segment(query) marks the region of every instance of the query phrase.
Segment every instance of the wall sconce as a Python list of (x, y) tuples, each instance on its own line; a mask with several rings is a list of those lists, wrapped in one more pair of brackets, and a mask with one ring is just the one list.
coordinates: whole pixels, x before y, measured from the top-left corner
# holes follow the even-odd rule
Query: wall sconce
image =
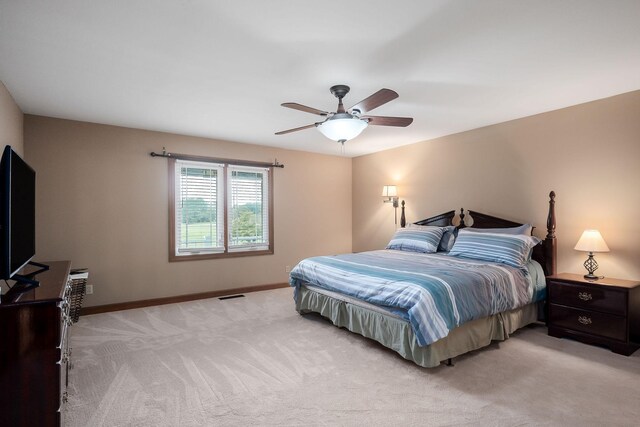
[(387, 200), (384, 200), (383, 203), (393, 203), (393, 207), (396, 208), (398, 207), (398, 203), (397, 188), (395, 185), (387, 185), (383, 186), (382, 196), (387, 198)]
[(579, 240), (574, 249), (577, 250), (587, 252), (589, 253), (588, 258), (583, 264), (589, 274), (584, 275), (584, 278), (590, 280), (596, 280), (603, 277), (595, 276), (593, 273), (598, 269), (598, 265), (593, 256), (593, 252), (609, 252), (609, 248), (598, 230), (585, 230)]
[(395, 224), (397, 224), (397, 214), (398, 202), (397, 187), (394, 185), (383, 185), (382, 197), (387, 198), (382, 203), (391, 203), (394, 208), (395, 212)]

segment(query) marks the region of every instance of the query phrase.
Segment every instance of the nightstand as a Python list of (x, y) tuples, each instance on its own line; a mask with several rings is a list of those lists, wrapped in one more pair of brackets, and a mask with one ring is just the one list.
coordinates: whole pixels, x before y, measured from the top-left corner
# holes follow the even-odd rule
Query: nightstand
[(608, 346), (613, 352), (629, 356), (640, 347), (640, 281), (621, 280), (606, 277), (596, 281), (588, 281), (580, 274), (561, 273), (547, 277), (548, 334), (555, 337), (568, 337), (587, 343)]

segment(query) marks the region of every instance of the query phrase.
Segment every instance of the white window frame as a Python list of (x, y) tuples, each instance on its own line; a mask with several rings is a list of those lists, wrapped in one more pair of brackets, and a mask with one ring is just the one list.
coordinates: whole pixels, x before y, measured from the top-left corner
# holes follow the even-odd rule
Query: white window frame
[[(176, 238), (174, 251), (176, 256), (184, 256), (203, 253), (223, 253), (225, 244), (224, 239), (225, 228), (224, 221), (225, 186), (220, 184), (224, 182), (225, 166), (220, 164), (206, 162), (183, 160), (176, 160), (175, 175), (175, 213), (174, 230)], [(181, 236), (181, 229), (183, 226), (180, 217), (178, 208), (182, 201), (182, 191), (178, 190), (182, 188), (182, 175), (181, 170), (184, 168), (198, 168), (216, 171), (216, 235), (216, 242), (212, 242), (212, 246), (200, 248), (181, 248), (181, 242), (178, 236)]]
[(233, 198), (234, 194), (232, 189), (233, 183), (232, 175), (234, 171), (254, 173), (258, 173), (262, 174), (262, 192), (261, 196), (262, 202), (262, 234), (265, 238), (266, 242), (243, 245), (234, 245), (231, 243), (232, 239), (232, 225), (230, 220), (227, 229), (227, 246), (229, 252), (258, 251), (269, 250), (270, 234), (269, 220), (270, 216), (269, 207), (270, 196), (269, 185), (270, 179), (269, 168), (249, 167), (228, 164), (226, 170), (226, 192), (227, 218), (232, 218), (233, 212)]

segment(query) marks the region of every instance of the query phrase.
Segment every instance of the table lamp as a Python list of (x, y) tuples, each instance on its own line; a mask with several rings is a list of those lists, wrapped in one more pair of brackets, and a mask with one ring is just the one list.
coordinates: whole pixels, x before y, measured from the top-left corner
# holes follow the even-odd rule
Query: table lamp
[(581, 236), (574, 249), (577, 250), (587, 252), (589, 253), (587, 260), (583, 264), (589, 274), (584, 274), (584, 278), (588, 280), (596, 280), (601, 278), (593, 274), (598, 269), (598, 265), (594, 258), (593, 253), (596, 252), (609, 252), (609, 248), (598, 230), (585, 230)]

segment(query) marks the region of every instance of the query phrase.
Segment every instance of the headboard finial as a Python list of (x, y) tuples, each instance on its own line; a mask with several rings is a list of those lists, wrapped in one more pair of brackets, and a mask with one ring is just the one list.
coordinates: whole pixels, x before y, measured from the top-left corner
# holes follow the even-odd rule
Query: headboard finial
[(460, 222), (458, 226), (458, 228), (463, 228), (467, 225), (465, 225), (464, 217), (465, 219), (464, 208), (460, 208)]
[(401, 218), (400, 222), (401, 228), (405, 228), (406, 224), (405, 209), (405, 202), (406, 201), (402, 200), (401, 205)]

